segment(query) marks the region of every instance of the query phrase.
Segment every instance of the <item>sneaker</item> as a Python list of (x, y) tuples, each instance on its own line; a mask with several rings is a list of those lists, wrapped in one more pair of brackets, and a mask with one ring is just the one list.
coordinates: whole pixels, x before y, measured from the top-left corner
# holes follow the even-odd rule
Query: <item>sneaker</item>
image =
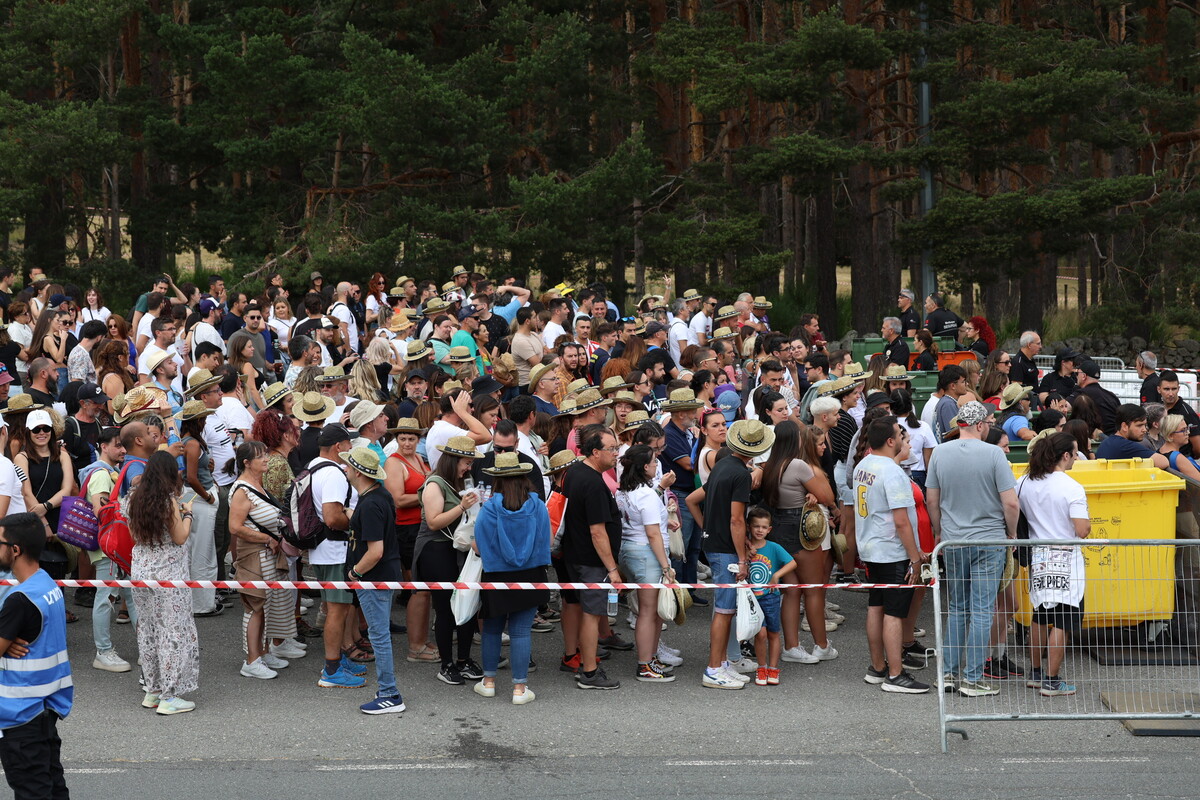
[[(224, 605), (218, 602), (214, 607), (215, 608), (206, 611), (196, 612), (192, 613), (194, 617), (213, 617), (222, 614), (224, 610)], [(121, 622), (120, 615), (116, 621)], [(129, 621), (127, 616), (125, 622)]]
[(927, 665), (927, 660), (921, 655), (905, 651), (902, 656), (902, 668), (908, 670), (917, 670), (924, 669)]
[(682, 666), (683, 660), (677, 653), (672, 653), (670, 648), (666, 648), (663, 644), (660, 643), (655, 655), (655, 659), (661, 663), (673, 667)]
[(701, 563), (697, 565), (697, 572), (698, 582), (708, 582), (712, 577), (712, 570), (708, 565)]
[(674, 667), (661, 662), (657, 657), (653, 657), (650, 662), (651, 666), (657, 671), (670, 676), (674, 671)]
[(597, 660), (604, 660), (608, 659), (611, 655), (611, 650), (603, 646), (598, 646), (596, 654)]
[(548, 608), (540, 614), (541, 618), (547, 622), (551, 622), (552, 623), (561, 621), (561, 616), (560, 612), (552, 608)]
[(474, 684), (473, 689), (474, 692), (482, 697), (491, 698), (495, 696), (495, 685), (491, 686), (486, 686), (484, 682), (481, 680)]
[(963, 696), (972, 697), (976, 697), (992, 695), (998, 695), (1000, 691), (999, 687), (995, 686), (983, 681), (977, 681), (973, 682), (964, 679), (959, 683), (958, 690)]
[(619, 634), (614, 632), (610, 636), (599, 639), (598, 644), (610, 650), (625, 651), (629, 651), (634, 648), (634, 644), (627, 640), (622, 639)]
[(740, 649), (741, 657), (744, 658), (754, 660), (756, 657), (756, 649), (754, 643), (751, 641), (740, 642)]
[(536, 695), (527, 685), (523, 693), (519, 693), (514, 692), (512, 696), (512, 704), (517, 705), (522, 705), (530, 703), (536, 699)]
[(584, 689), (613, 690), (620, 688), (620, 682), (614, 679), (608, 677), (603, 669), (597, 668), (591, 677), (587, 676), (583, 671), (576, 673), (575, 678), (577, 688)]
[(759, 666), (756, 661), (744, 657), (736, 662), (729, 662), (729, 668), (741, 674), (752, 674), (757, 670)]
[(269, 652), (263, 654), (261, 658), (262, 662), (268, 667), (277, 671), (288, 667), (291, 662), (279, 656)]
[(510, 659), (505, 656), (501, 656), (500, 660), (498, 661), (497, 668), (500, 669), (507, 668), (510, 663)]
[(127, 610), (122, 609), (118, 613), (115, 620), (117, 624), (129, 624), (131, 619)]
[(898, 675), (893, 677), (889, 676), (881, 685), (881, 689), (886, 692), (914, 694), (927, 693), (930, 689), (930, 685), (917, 681), (909, 672), (903, 671)]
[(693, 593), (692, 597), (693, 599), (693, 605), (697, 607), (705, 607), (709, 606), (710, 602), (709, 600), (702, 597), (697, 594)]
[(1040, 695), (1048, 697), (1074, 695), (1076, 692), (1076, 687), (1063, 681), (1059, 678), (1046, 677), (1041, 684), (1039, 691)]
[(885, 668), (877, 670), (869, 665), (863, 680), (867, 683), (873, 685), (879, 685), (884, 683), (888, 677), (888, 670), (885, 662)]
[[(838, 623), (828, 619), (825, 619), (825, 632), (832, 632), (838, 630)], [(811, 632), (811, 627), (806, 618), (801, 623), (801, 629), (806, 632)]]
[(715, 670), (705, 670), (702, 679), (702, 686), (708, 688), (734, 690), (738, 690), (744, 687), (744, 683), (740, 680), (735, 678), (722, 668)]
[(115, 673), (119, 673), (131, 671), (131, 665), (119, 656), (114, 648), (106, 651), (97, 651), (92, 666), (96, 669)]
[(549, 632), (553, 631), (555, 626), (536, 615), (531, 627), (531, 632)]
[(756, 671), (754, 681), (755, 684), (759, 686), (764, 686), (768, 685), (768, 669), (765, 667), (759, 667)]
[(660, 651), (663, 651), (675, 657), (680, 657), (682, 652), (681, 650), (667, 645), (660, 638), (659, 647)]
[(1023, 678), (1025, 674), (1024, 670), (1019, 666), (1010, 660), (1007, 655), (1003, 655), (994, 660), (997, 667), (1004, 673), (1003, 677), (1012, 678)]
[(1040, 689), (1044, 678), (1042, 670), (1040, 667), (1032, 667), (1025, 685), (1032, 689)]
[(344, 653), (341, 658), (340, 666), (340, 670), (357, 677), (365, 676), (368, 668), (361, 663), (351, 660)]
[(321, 638), (323, 630), (323, 626), (318, 626), (312, 625), (300, 618), (297, 622), (297, 630), (300, 635), (306, 638)]
[(300, 648), (290, 642), (290, 640), (285, 640), (279, 644), (270, 646), (270, 655), (279, 659), (296, 659), (303, 658), (306, 654), (306, 650)]
[(581, 657), (578, 651), (570, 657), (562, 657), (560, 664), (560, 671), (575, 673), (579, 671), (581, 666)]
[(995, 659), (989, 656), (985, 661), (983, 673), (984, 678), (991, 679), (1002, 679), (1006, 677), (1002, 670)]
[(156, 707), (156, 713), (160, 715), (172, 715), (189, 712), (195, 709), (195, 703), (181, 698), (171, 698), (167, 699), (160, 699)]
[(437, 678), (443, 682), (450, 685), (462, 685), (464, 681), (463, 677), (457, 668), (453, 665), (443, 665), (438, 673)]
[(636, 677), (639, 682), (658, 682), (662, 683), (675, 681), (676, 676), (664, 673), (655, 668), (654, 662), (643, 664), (639, 664)]
[(915, 638), (922, 638), (926, 636), (926, 630), (918, 627), (914, 629), (913, 634)]
[(480, 680), (484, 677), (482, 669), (477, 663), (470, 659), (465, 659), (467, 660), (458, 662), (455, 666), (462, 678), (475, 681)]
[(537, 671), (537, 665), (534, 659), (530, 658), (529, 665), (527, 671), (528, 673), (532, 673)]
[(768, 685), (780, 685), (780, 669), (776, 668), (767, 668), (767, 679)]
[(819, 661), (828, 661), (838, 658), (838, 651), (833, 647), (831, 642), (828, 642), (826, 647), (822, 647), (814, 645), (811, 655)]
[(727, 676), (743, 684), (749, 683), (752, 680), (750, 675), (737, 672), (731, 665), (726, 664), (721, 668)]
[(626, 616), (626, 622), (628, 626), (631, 630), (635, 630), (636, 628), (637, 617), (632, 611)]
[(782, 655), (782, 660), (787, 662), (807, 664), (814, 664), (819, 663), (820, 659), (812, 655), (799, 644), (795, 647), (783, 650)]
[(826, 607), (825, 612), (825, 617), (827, 621), (831, 621), (840, 624), (846, 621), (846, 617), (838, 612)]
[(300, 597), (300, 605), (303, 609), (307, 609), (312, 607), (316, 602), (315, 598), (305, 597)]
[(264, 658), (260, 657), (251, 663), (243, 663), (240, 672), (241, 676), (266, 680), (276, 678), (279, 673), (264, 663)]
[(161, 695), (152, 693), (146, 693), (141, 704), (143, 708), (156, 708), (159, 704)]
[(947, 693), (952, 693), (956, 691), (958, 680), (954, 675), (947, 673), (943, 675), (944, 687), (944, 691)]
[(370, 715), (378, 715), (402, 712), (406, 709), (401, 696), (398, 694), (393, 696), (387, 697), (376, 696), (373, 700), (360, 706), (360, 710), (364, 713)]

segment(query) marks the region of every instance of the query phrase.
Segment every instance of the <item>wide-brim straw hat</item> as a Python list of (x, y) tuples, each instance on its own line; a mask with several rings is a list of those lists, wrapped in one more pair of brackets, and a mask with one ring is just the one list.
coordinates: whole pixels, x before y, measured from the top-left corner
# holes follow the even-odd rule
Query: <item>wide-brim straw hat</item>
[(270, 407), (281, 401), (281, 400), (292, 392), (283, 382), (275, 381), (262, 390), (262, 397), (265, 407)]
[(599, 390), (602, 395), (607, 396), (611, 394), (632, 388), (633, 384), (627, 383), (621, 376), (613, 376), (604, 380)]
[(415, 340), (409, 342), (407, 346), (406, 361), (411, 362), (429, 355), (432, 351), (424, 340)]
[(215, 409), (208, 408), (201, 400), (188, 400), (183, 405), (180, 411), (174, 414), (175, 419), (182, 421), (187, 421), (193, 419), (206, 417), (215, 413)]
[(7, 404), (2, 408), (0, 408), (0, 415), (6, 416), (10, 414), (26, 413), (46, 407), (41, 404), (35, 403), (33, 397), (27, 394), (11, 395), (7, 400)]
[(719, 340), (732, 339), (738, 335), (736, 331), (726, 326), (721, 326), (715, 329), (711, 338), (714, 340)]
[(555, 474), (582, 460), (581, 457), (569, 450), (562, 450), (552, 455), (549, 460), (549, 474)]
[(686, 302), (690, 302), (700, 300), (702, 299), (702, 295), (695, 289), (687, 289), (680, 298)]
[(713, 319), (718, 320), (733, 318), (739, 316), (739, 313), (735, 307), (731, 305), (727, 305), (719, 308)]
[(379, 462), (378, 455), (368, 447), (354, 447), (350, 451), (338, 453), (339, 458), (348, 465), (369, 478), (376, 480), (384, 480), (386, 476)]
[(389, 321), (388, 330), (393, 333), (399, 333), (413, 327), (414, 323), (405, 315), (397, 314), (393, 314)]
[(852, 362), (846, 366), (843, 373), (843, 377), (849, 378), (856, 381), (865, 380), (869, 373), (863, 367), (859, 362)]
[(689, 388), (680, 388), (671, 392), (668, 399), (660, 404), (660, 409), (668, 412), (694, 410), (703, 407), (704, 403), (696, 398), (694, 391)]
[(839, 398), (850, 392), (857, 386), (858, 382), (852, 378), (844, 376), (830, 381), (822, 386), (818, 394), (819, 397), (830, 397)]
[(567, 394), (577, 394), (592, 386), (587, 378), (579, 378), (569, 383), (567, 389)]
[(521, 462), (517, 453), (497, 453), (495, 457), (494, 466), (482, 469), (485, 474), (496, 477), (502, 477), (528, 474), (532, 468), (532, 464)]
[(475, 442), (470, 437), (464, 436), (451, 437), (444, 445), (437, 445), (435, 448), (444, 454), (464, 458), (477, 458), (482, 457), (477, 453)]
[(913, 378), (906, 368), (898, 364), (889, 364), (885, 370), (882, 379), (886, 382), (911, 382)]
[(573, 410), (568, 412), (564, 409), (564, 413), (569, 413), (577, 415), (598, 407), (604, 407), (612, 405), (612, 399), (602, 397), (599, 391), (593, 388), (588, 388), (576, 395), (574, 399), (575, 401)]
[(758, 420), (739, 420), (729, 427), (726, 443), (730, 450), (745, 456), (753, 457), (761, 455), (771, 448), (775, 440), (775, 434), (773, 430)]
[(530, 372), (529, 389), (532, 394), (536, 389), (539, 382), (548, 374), (554, 372), (555, 368), (552, 364), (537, 364)]
[(773, 303), (769, 301), (763, 296), (756, 296), (753, 301), (753, 307), (758, 310), (769, 310), (773, 308)]
[(327, 397), (315, 391), (311, 391), (298, 396), (294, 395), (295, 402), (293, 406), (292, 414), (295, 418), (305, 422), (315, 422), (325, 420), (333, 414), (336, 407), (336, 403), (333, 398)]
[(343, 368), (339, 366), (330, 366), (324, 368), (322, 372), (316, 379), (316, 383), (334, 383), (348, 380), (348, 376)]
[(451, 347), (448, 354), (448, 361), (452, 363), (467, 363), (473, 361), (474, 359), (470, 352), (469, 348), (460, 345), (460, 346)]
[(829, 520), (825, 511), (821, 506), (817, 505), (812, 507), (805, 507), (802, 513), (800, 529), (800, 539), (804, 550), (814, 550), (820, 547), (828, 532)]
[(427, 316), (432, 316), (449, 311), (450, 305), (440, 298), (434, 297), (427, 301), (423, 313)]
[(188, 385), (184, 396), (191, 397), (195, 397), (221, 382), (220, 376), (214, 376), (208, 369), (196, 369), (188, 377)]
[(415, 418), (399, 418), (395, 427), (388, 427), (387, 432), (391, 434), (410, 434), (419, 436), (427, 432), (428, 428), (422, 428), (419, 423)]
[(626, 430), (649, 424), (653, 421), (645, 410), (634, 410), (627, 415), (624, 426)]
[(1011, 383), (1004, 388), (1001, 397), (1001, 402), (999, 406), (999, 410), (1003, 411), (1017, 404), (1032, 392), (1032, 388), (1023, 385), (1018, 383)]
[(157, 412), (165, 399), (165, 392), (160, 389), (146, 385), (140, 385), (133, 388), (128, 392), (113, 399), (113, 406), (115, 413), (113, 419), (119, 425), (129, 421), (139, 415)]
[(636, 410), (645, 411), (645, 405), (639, 400), (635, 394), (629, 391), (621, 391), (613, 395), (612, 399), (614, 406), (622, 403), (630, 405)]

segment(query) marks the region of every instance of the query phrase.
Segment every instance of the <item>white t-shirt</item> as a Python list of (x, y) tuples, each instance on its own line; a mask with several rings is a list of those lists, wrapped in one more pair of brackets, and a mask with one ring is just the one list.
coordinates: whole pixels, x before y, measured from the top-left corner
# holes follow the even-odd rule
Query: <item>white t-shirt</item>
[(345, 303), (339, 301), (329, 308), (329, 316), (333, 317), (340, 323), (344, 323), (347, 325), (349, 340), (349, 345), (352, 351), (358, 352), (359, 335), (356, 321)]
[[(319, 456), (308, 463), (309, 470), (323, 462), (335, 463), (337, 469), (323, 468), (312, 475), (312, 497), (317, 514), (322, 516), (324, 503), (345, 503), (348, 488), (350, 492), (350, 501), (346, 511), (349, 516), (357, 504), (358, 494), (350, 485), (341, 465)], [(347, 557), (348, 542), (327, 539), (309, 553), (309, 563), (322, 565), (343, 564)]]
[(677, 365), (680, 361), (681, 350), (679, 343), (681, 339), (688, 344), (697, 344), (696, 334), (681, 320), (677, 318), (671, 323), (668, 334), (668, 348), (671, 355)]
[(442, 455), (441, 451), (436, 448), (440, 445), (444, 445), (454, 436), (469, 436), (469, 431), (440, 419), (434, 422), (427, 435), (426, 442), (427, 459), (431, 469), (435, 468)]
[(386, 303), (386, 295), (380, 295), (368, 294), (365, 303), (365, 308), (367, 312), (375, 312), (377, 313), (380, 306)]
[(855, 533), (861, 559), (868, 562), (891, 563), (908, 560), (907, 552), (897, 535), (893, 512), (897, 509), (906, 508), (914, 538), (917, 528), (915, 501), (910, 480), (901, 468), (891, 459), (880, 455), (870, 454), (862, 459), (854, 469), (853, 480), (855, 509), (857, 520)]
[(192, 331), (193, 359), (195, 361), (195, 347), (202, 342), (209, 342), (219, 347), (223, 355), (226, 351), (224, 341), (214, 326), (206, 322), (202, 321), (195, 325)]
[(281, 351), (286, 351), (289, 342), (291, 330), (295, 320), (281, 320), (273, 317), (268, 323), (268, 327), (274, 332), (278, 341), (277, 349)]
[(213, 461), (213, 474), (214, 482), (219, 486), (227, 486), (232, 484), (237, 476), (225, 469), (226, 464), (234, 458), (234, 450), (228, 429), (224, 422), (220, 420), (216, 413), (206, 418), (205, 426), (203, 432), (203, 439)]
[(79, 321), (83, 323), (94, 320), (106, 323), (112, 312), (106, 307), (101, 307), (97, 312), (89, 308), (80, 308)]
[[(1076, 539), (1073, 519), (1090, 519), (1085, 488), (1066, 472), (1054, 472), (1038, 481), (1023, 477), (1016, 484), (1020, 507), (1028, 522), (1030, 540)], [(1035, 547), (1031, 555), (1030, 578), (1030, 599), (1034, 608), (1048, 607), (1061, 603), (1077, 608), (1083, 598), (1085, 583), (1084, 561), (1081, 547)]]
[(705, 335), (706, 340), (711, 337), (712, 329), (712, 322), (710, 318), (702, 312), (697, 312), (691, 319), (689, 323), (689, 329), (692, 331), (695, 344), (699, 341), (698, 337), (701, 333)]
[(910, 439), (911, 447), (911, 456), (900, 465), (909, 471), (925, 471), (926, 467), (923, 450), (927, 448), (935, 448), (937, 443), (933, 428), (927, 423), (920, 420), (918, 429), (910, 427), (907, 420), (903, 420), (900, 425), (907, 433)]
[[(156, 343), (150, 342), (139, 356), (137, 366), (138, 376), (149, 376), (148, 362), (151, 356), (164, 352), (163, 348), (158, 347)], [(182, 395), (184, 391), (183, 381), (184, 359), (172, 348), (169, 352), (172, 360), (176, 363), (178, 368), (176, 376), (172, 381), (171, 386), (175, 391)]]
[(658, 524), (664, 548), (669, 548), (668, 513), (664, 501), (651, 486), (644, 484), (630, 492), (619, 491), (615, 497), (621, 514), (622, 534), (622, 541), (638, 545), (648, 545), (647, 526)]
[(146, 312), (140, 319), (134, 339), (135, 347), (141, 336), (145, 336), (152, 343), (154, 339), (151, 326), (156, 317)]
[(245, 406), (233, 396), (224, 396), (214, 415), (229, 429), (239, 429), (245, 431), (248, 435), (254, 423), (254, 418), (246, 406)]
[(22, 481), (19, 476), (15, 464), (6, 456), (0, 454), (0, 494), (10, 498), (7, 514), (21, 513), (27, 511), (22, 489)]
[(553, 321), (548, 321), (545, 326), (542, 332), (543, 343), (547, 349), (554, 349), (556, 340), (567, 333), (563, 326)]
[(941, 398), (935, 395), (931, 395), (929, 399), (925, 402), (924, 406), (920, 415), (920, 421), (932, 428), (936, 418), (936, 407)]

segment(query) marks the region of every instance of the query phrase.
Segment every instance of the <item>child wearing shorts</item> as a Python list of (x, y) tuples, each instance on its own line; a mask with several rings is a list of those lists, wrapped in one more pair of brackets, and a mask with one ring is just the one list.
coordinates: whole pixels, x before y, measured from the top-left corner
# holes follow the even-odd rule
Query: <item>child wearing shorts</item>
[[(750, 552), (747, 581), (752, 584), (778, 583), (780, 579), (795, 570), (797, 564), (780, 544), (766, 540), (772, 529), (770, 512), (760, 507), (755, 507), (748, 514), (747, 521)], [(781, 653), (781, 619), (780, 615), (781, 597), (779, 589), (754, 588), (753, 592), (763, 612), (764, 624), (755, 638), (756, 656), (759, 663), (755, 679), (756, 686), (779, 685), (779, 664)]]

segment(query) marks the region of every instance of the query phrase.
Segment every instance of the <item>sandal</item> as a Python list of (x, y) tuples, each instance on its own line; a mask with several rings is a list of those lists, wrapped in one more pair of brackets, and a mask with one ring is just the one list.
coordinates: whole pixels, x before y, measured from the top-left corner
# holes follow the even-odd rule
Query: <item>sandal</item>
[(432, 648), (426, 643), (419, 651), (408, 650), (407, 660), (414, 663), (425, 662), (435, 662), (440, 661), (440, 657), (436, 648)]
[(68, 609), (65, 613), (66, 618), (65, 620), (67, 624), (74, 623), (78, 621), (78, 617)]
[(344, 651), (344, 655), (350, 660), (359, 663), (368, 663), (376, 661), (375, 654), (366, 652), (356, 645), (349, 650)]
[(374, 654), (374, 649), (370, 642), (365, 638), (361, 638), (354, 643), (354, 645), (357, 649), (365, 653)]

